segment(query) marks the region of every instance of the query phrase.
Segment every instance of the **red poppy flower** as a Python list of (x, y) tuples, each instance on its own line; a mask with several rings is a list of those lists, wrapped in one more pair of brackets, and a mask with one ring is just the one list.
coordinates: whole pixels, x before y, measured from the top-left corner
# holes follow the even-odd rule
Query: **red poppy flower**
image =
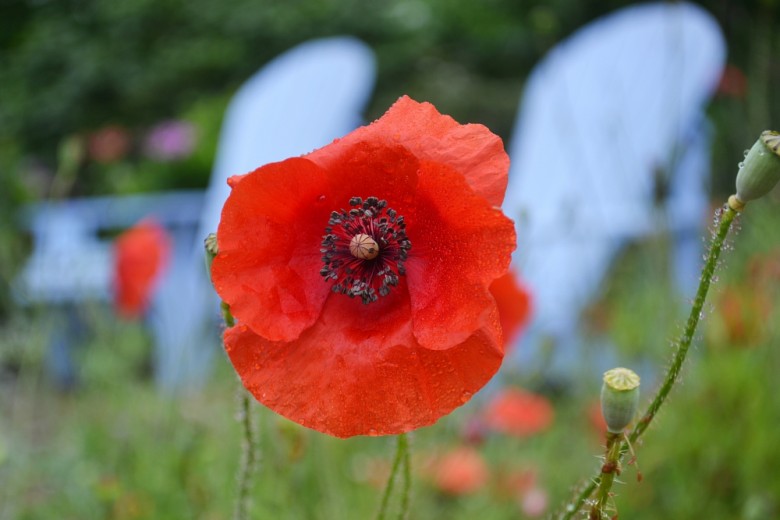
[(717, 93), (723, 96), (737, 98), (741, 99), (745, 97), (748, 89), (748, 82), (746, 76), (739, 67), (728, 63), (724, 69), (717, 88)]
[(519, 284), (515, 275), (510, 272), (495, 280), (490, 286), (490, 290), (496, 301), (499, 311), (500, 319), (506, 345), (511, 344), (523, 325), (527, 322), (531, 312), (531, 298), (527, 290)]
[(148, 306), (156, 282), (167, 262), (170, 250), (170, 239), (164, 229), (157, 222), (145, 220), (119, 235), (114, 244), (114, 292), (115, 306), (119, 314), (128, 318), (141, 316)]
[(607, 424), (602, 412), (600, 401), (596, 400), (588, 405), (587, 410), (587, 414), (588, 420), (593, 429), (597, 433), (598, 441), (603, 442), (604, 437), (607, 433), (608, 429)]
[(430, 424), (469, 400), (498, 370), (503, 356), (502, 337), (495, 300), (489, 290), (491, 283), (506, 272), (515, 242), (513, 224), (499, 210), (507, 180), (508, 159), (499, 138), (480, 125), (461, 125), (429, 105), (403, 97), (382, 118), (310, 154), (261, 167), (250, 174), (230, 178), (231, 194), (224, 206), (217, 234), (219, 252), (212, 265), (212, 280), (239, 323), (224, 333), (226, 351), (246, 387), (261, 403), (300, 424), (336, 436), (397, 434)]
[(481, 454), (474, 447), (462, 446), (447, 453), (438, 460), (434, 467), (433, 474), (433, 482), (436, 487), (443, 492), (452, 495), (462, 495), (474, 493), (485, 486), (490, 477), (488, 466)]
[(552, 406), (546, 398), (518, 388), (507, 388), (495, 397), (488, 405), (485, 411), (484, 418), (486, 425), (495, 431), (519, 437), (526, 437), (545, 430), (551, 425), (554, 414)]

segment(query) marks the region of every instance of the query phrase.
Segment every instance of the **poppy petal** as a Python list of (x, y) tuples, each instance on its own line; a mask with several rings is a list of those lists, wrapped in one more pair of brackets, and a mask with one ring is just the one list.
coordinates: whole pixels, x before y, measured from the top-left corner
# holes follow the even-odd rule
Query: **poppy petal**
[[(394, 209), (408, 220), (412, 219), (411, 212), (414, 210), (418, 179), (419, 162), (417, 158), (402, 146), (385, 147), (368, 142), (357, 142), (347, 148), (348, 152), (342, 159), (337, 168), (326, 169), (332, 195), (331, 202), (331, 210), (337, 210), (345, 207), (352, 196), (365, 198), (374, 196), (388, 201), (388, 206)], [(324, 229), (327, 220), (322, 222), (321, 233)]]
[(360, 128), (327, 146), (305, 156), (325, 168), (340, 164), (350, 145), (358, 141), (367, 141), (386, 146), (403, 146), (419, 158), (447, 165), (462, 175), (474, 191), (493, 205), (500, 206), (503, 200), (508, 178), (509, 159), (504, 149), (501, 139), (481, 124), (459, 124), (451, 117), (440, 114), (432, 104), (417, 102), (404, 95), (396, 101), (381, 118), (370, 125)]
[(232, 314), (255, 332), (273, 341), (289, 341), (296, 338), (317, 319), (330, 289), (319, 274), (322, 263), (320, 249), (324, 226), (332, 209), (324, 171), (306, 159), (294, 158), (264, 166), (232, 182), (232, 191), (224, 206), (217, 234), (219, 251), (212, 265), (212, 279), (219, 295), (230, 306)]
[(485, 326), (496, 305), (488, 289), (491, 283), (506, 272), (515, 246), (514, 225), (501, 211), (473, 192), (460, 175), (449, 168), (440, 164), (425, 162), (421, 164), (414, 221), (408, 226), (407, 233), (413, 244), (407, 264), (407, 276), (411, 300), (415, 336), (422, 346), (433, 349), (445, 349), (463, 342), (475, 331)]
[(498, 326), (478, 330), (462, 343), (448, 350), (436, 351), (421, 347), (415, 340), (408, 319), (408, 298), (400, 286), (397, 292), (366, 307), (358, 300), (332, 294), (318, 322), (293, 342), (270, 342), (242, 325), (226, 330), (224, 338), (226, 350), (245, 387), (262, 403), (278, 413), (304, 426), (338, 437), (397, 434), (431, 424), (465, 402), (486, 383), (499, 368), (503, 354)]

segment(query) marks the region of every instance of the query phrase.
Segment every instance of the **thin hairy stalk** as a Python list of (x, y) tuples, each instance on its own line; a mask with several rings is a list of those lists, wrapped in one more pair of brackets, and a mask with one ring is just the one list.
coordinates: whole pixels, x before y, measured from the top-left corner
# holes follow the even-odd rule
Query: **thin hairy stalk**
[(411, 475), (410, 452), (406, 435), (402, 434), (403, 439), (399, 439), (399, 443), (404, 442), (402, 463), (403, 467), (403, 486), (400, 511), (398, 517), (399, 520), (405, 520), (408, 515), (411, 490)]
[(693, 339), (696, 329), (701, 317), (704, 304), (718, 261), (721, 251), (732, 222), (738, 213), (728, 204), (721, 213), (720, 224), (716, 233), (713, 238), (702, 273), (694, 302), (681, 338), (678, 342), (676, 351), (663, 383), (657, 392), (655, 397), (640, 420), (636, 425), (629, 436), (629, 440), (632, 444), (642, 435), (666, 399), (678, 378), (681, 368)]
[(240, 401), (239, 420), (241, 421), (243, 432), (243, 448), (241, 464), (237, 475), (238, 487), (238, 492), (234, 512), (234, 520), (245, 520), (249, 518), (248, 514), (249, 492), (252, 480), (252, 476), (258, 457), (255, 436), (250, 413), (250, 407), (251, 401), (248, 393), (241, 386), (240, 391)]
[(599, 486), (596, 499), (591, 509), (589, 516), (589, 520), (600, 520), (606, 511), (610, 495), (610, 490), (616, 474), (618, 474), (621, 454), (622, 434), (608, 432), (605, 459), (601, 469)]
[[(665, 401), (678, 378), (701, 317), (703, 307), (724, 243), (734, 219), (742, 207), (732, 205), (732, 197), (721, 213), (719, 225), (712, 239), (693, 304), (683, 332), (678, 342), (671, 364), (661, 385), (647, 409), (628, 436), (628, 443), (624, 440), (616, 442), (619, 453), (617, 460), (618, 467), (622, 456), (629, 450), (629, 443), (634, 444), (646, 430)], [(559, 518), (566, 520), (573, 518), (597, 488), (599, 488), (599, 503), (604, 492), (608, 494), (612, 483), (611, 477), (607, 483), (606, 475), (600, 471), (578, 494)]]
[(404, 476), (405, 480), (402, 501), (401, 519), (405, 516), (408, 505), (408, 491), (410, 479), (409, 476), (409, 465), (408, 442), (405, 432), (397, 436), (398, 440), (397, 449), (389, 477), (381, 501), (379, 511), (377, 515), (377, 520), (385, 520), (389, 503), (389, 499), (392, 493), (398, 471), (402, 464), (404, 465)]

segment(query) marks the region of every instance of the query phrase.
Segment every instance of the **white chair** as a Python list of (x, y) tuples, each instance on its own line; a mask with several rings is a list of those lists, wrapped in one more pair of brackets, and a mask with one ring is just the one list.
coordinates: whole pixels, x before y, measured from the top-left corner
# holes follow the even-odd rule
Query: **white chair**
[(194, 244), (177, 268), (166, 277), (154, 301), (151, 323), (156, 342), (156, 375), (161, 386), (171, 389), (202, 380), (219, 339), (208, 334), (219, 315), (218, 301), (205, 272), (203, 241), (208, 234), (216, 231), (222, 206), (229, 193), (227, 178), (232, 175), (247, 173), (264, 164), (307, 153), (349, 132), (361, 124), (361, 115), (373, 89), (375, 74), (374, 53), (362, 42), (347, 36), (306, 42), (278, 57), (246, 82), (231, 101), (224, 120), (216, 160)]
[[(351, 131), (361, 123), (361, 115), (373, 89), (375, 77), (375, 61), (373, 53), (365, 44), (351, 37), (334, 37), (306, 42), (281, 55), (266, 65), (243, 85), (231, 101), (225, 116), (214, 167), (207, 191), (162, 193), (137, 196), (101, 197), (40, 204), (27, 208), (25, 219), (33, 237), (33, 253), (14, 284), (17, 299), (27, 304), (79, 304), (89, 300), (105, 300), (111, 296), (112, 253), (109, 241), (99, 238), (102, 231), (126, 228), (146, 216), (152, 216), (174, 234), (174, 246), (169, 266), (156, 291), (148, 317), (155, 344), (155, 375), (160, 386), (170, 390), (201, 381), (207, 372), (211, 355), (219, 343), (215, 323), (219, 314), (217, 297), (211, 288), (205, 271), (203, 241), (207, 234), (216, 230), (221, 208), (229, 192), (226, 180), (230, 175), (246, 173), (264, 164), (307, 153)], [(60, 349), (53, 353), (61, 379), (71, 380), (68, 357)]]
[[(724, 64), (725, 46), (721, 31), (712, 16), (692, 3), (678, 2), (634, 5), (594, 21), (554, 48), (534, 69), (526, 86), (509, 150), (512, 161), (504, 211), (517, 222), (518, 248), (514, 258), (516, 270), (534, 294), (535, 317), (518, 355), (523, 363), (531, 360), (541, 339), (551, 337), (559, 348), (553, 366), (566, 371), (577, 357), (577, 329), (581, 311), (597, 292), (613, 258), (625, 241), (661, 231), (671, 233), (677, 242), (674, 264), (678, 284), (684, 294), (691, 294), (697, 278), (700, 259), (700, 232), (706, 219), (709, 140), (703, 109), (715, 88)], [(668, 185), (670, 192), (665, 200), (656, 199), (657, 185)]]

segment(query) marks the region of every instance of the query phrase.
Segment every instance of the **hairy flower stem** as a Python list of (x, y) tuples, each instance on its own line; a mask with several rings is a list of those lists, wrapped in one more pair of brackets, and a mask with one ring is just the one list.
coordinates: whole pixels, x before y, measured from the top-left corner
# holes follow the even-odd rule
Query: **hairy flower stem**
[[(616, 440), (618, 454), (617, 463), (629, 449), (629, 443), (634, 444), (645, 431), (665, 401), (677, 379), (693, 339), (701, 316), (704, 303), (727, 235), (734, 219), (742, 208), (733, 196), (721, 212), (719, 226), (713, 236), (703, 269), (696, 295), (684, 330), (676, 345), (677, 347), (663, 383), (640, 420), (636, 424), (626, 440)], [(572, 503), (567, 506), (564, 513), (559, 517), (563, 520), (568, 520), (574, 517), (594, 491), (599, 487), (599, 494), (595, 509), (603, 496), (608, 495), (614, 476), (607, 477), (601, 470), (578, 494)], [(593, 516), (593, 509), (590, 518), (599, 518)]]
[(240, 388), (240, 406), (239, 419), (242, 423), (244, 439), (243, 440), (243, 451), (241, 463), (237, 477), (238, 483), (238, 493), (235, 506), (234, 515), (234, 520), (245, 520), (249, 518), (248, 513), (248, 503), (249, 491), (252, 479), (252, 474), (256, 464), (258, 456), (255, 447), (256, 443), (250, 413), (250, 398), (248, 393), (242, 388)]
[(398, 519), (402, 520), (406, 518), (408, 513), (409, 499), (411, 483), (411, 475), (407, 435), (404, 433), (397, 435), (398, 441), (397, 448), (390, 475), (381, 500), (379, 511), (377, 515), (377, 520), (385, 520), (389, 503), (389, 499), (392, 493), (394, 485), (399, 468), (403, 465), (403, 486), (401, 500), (401, 506)]
[[(240, 466), (237, 474), (238, 490), (233, 516), (234, 520), (245, 520), (249, 519), (248, 512), (249, 493), (253, 473), (259, 459), (259, 453), (257, 449), (255, 436), (250, 413), (250, 395), (243, 387), (239, 385), (239, 397), (240, 403), (238, 418), (241, 422), (243, 431), (242, 457)], [(212, 233), (204, 240), (206, 268), (210, 276), (212, 263), (218, 252), (217, 236)], [(235, 320), (228, 304), (222, 300), (220, 307), (224, 323), (227, 328), (235, 327)]]
[(619, 468), (621, 453), (621, 448), (623, 437), (621, 433), (617, 433), (607, 432), (607, 439), (605, 461), (601, 468), (600, 481), (598, 489), (597, 496), (589, 515), (589, 520), (601, 520), (606, 510), (608, 501), (610, 496), (610, 490), (616, 474), (620, 472)]

